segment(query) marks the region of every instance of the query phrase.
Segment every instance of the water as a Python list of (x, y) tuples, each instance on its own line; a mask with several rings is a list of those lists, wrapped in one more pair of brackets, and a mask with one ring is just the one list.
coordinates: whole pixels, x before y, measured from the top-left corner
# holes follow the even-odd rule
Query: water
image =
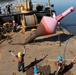
[[(75, 35), (76, 35), (76, 17), (75, 16), (76, 16), (76, 10), (71, 13), (61, 20), (60, 22), (61, 22), (61, 26), (63, 27)], [(76, 9), (76, 0), (50, 0), (51, 4), (54, 4), (54, 10), (56, 10), (56, 14), (59, 15), (60, 13), (64, 12), (66, 9), (68, 9), (70, 6), (73, 6)], [(33, 3), (33, 5), (34, 3), (39, 2), (43, 3), (44, 5), (47, 5), (48, 4), (48, 0), (32, 0)], [(9, 1), (10, 4), (13, 4), (14, 3), (16, 4), (16, 3), (20, 3), (21, 1), (24, 1), (24, 0), (12, 0), (12, 1)], [(1, 7), (4, 8), (5, 5), (6, 5), (7, 1), (5, 2), (0, 1), (0, 5)], [(26, 1), (26, 0), (25, 0)]]

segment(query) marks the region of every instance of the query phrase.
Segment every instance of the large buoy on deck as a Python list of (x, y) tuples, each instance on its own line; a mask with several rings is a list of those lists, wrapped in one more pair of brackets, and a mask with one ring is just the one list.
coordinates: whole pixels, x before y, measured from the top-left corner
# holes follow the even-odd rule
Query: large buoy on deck
[(72, 6), (65, 11), (56, 17), (56, 18), (44, 16), (42, 19), (35, 32), (25, 39), (25, 44), (26, 44), (34, 40), (36, 37), (45, 35), (52, 34), (56, 32), (57, 24), (58, 20), (59, 21), (64, 17), (73, 11), (74, 11), (74, 7)]

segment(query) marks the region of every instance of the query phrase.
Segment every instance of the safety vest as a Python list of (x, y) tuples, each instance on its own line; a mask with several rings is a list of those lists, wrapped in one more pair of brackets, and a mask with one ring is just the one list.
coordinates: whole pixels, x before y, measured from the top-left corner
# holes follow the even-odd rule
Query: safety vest
[(23, 57), (18, 57), (18, 62), (23, 62)]

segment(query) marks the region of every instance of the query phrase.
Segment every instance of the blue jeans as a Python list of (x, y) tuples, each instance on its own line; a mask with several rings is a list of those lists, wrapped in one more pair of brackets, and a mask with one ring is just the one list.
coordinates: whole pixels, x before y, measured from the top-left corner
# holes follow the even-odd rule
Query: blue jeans
[(22, 70), (24, 73), (24, 62), (18, 62), (18, 71), (21, 71), (20, 67), (21, 68), (22, 66)]

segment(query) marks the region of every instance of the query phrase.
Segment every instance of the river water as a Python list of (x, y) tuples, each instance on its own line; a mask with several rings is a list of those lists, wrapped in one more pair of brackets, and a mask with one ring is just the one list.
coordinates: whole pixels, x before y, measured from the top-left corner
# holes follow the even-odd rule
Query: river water
[[(53, 8), (56, 12), (57, 15), (59, 15), (61, 13), (64, 12), (66, 9), (68, 9), (70, 6), (73, 6), (75, 8), (75, 11), (74, 11), (68, 15), (64, 18), (61, 21), (61, 26), (65, 28), (69, 31), (75, 35), (76, 35), (76, 0), (50, 0), (50, 2), (51, 4), (54, 4), (54, 8)], [(2, 7), (2, 10), (7, 3), (11, 4), (16, 4), (19, 3), (20, 5), (21, 1), (24, 1), (24, 0), (12, 0), (11, 1), (9, 0), (8, 1), (6, 0), (6, 1), (0, 1), (0, 7)], [(32, 2), (34, 6), (34, 3), (39, 2), (43, 3), (44, 5), (47, 5), (48, 2), (48, 0), (32, 0)], [(26, 0), (25, 0), (26, 1)]]

